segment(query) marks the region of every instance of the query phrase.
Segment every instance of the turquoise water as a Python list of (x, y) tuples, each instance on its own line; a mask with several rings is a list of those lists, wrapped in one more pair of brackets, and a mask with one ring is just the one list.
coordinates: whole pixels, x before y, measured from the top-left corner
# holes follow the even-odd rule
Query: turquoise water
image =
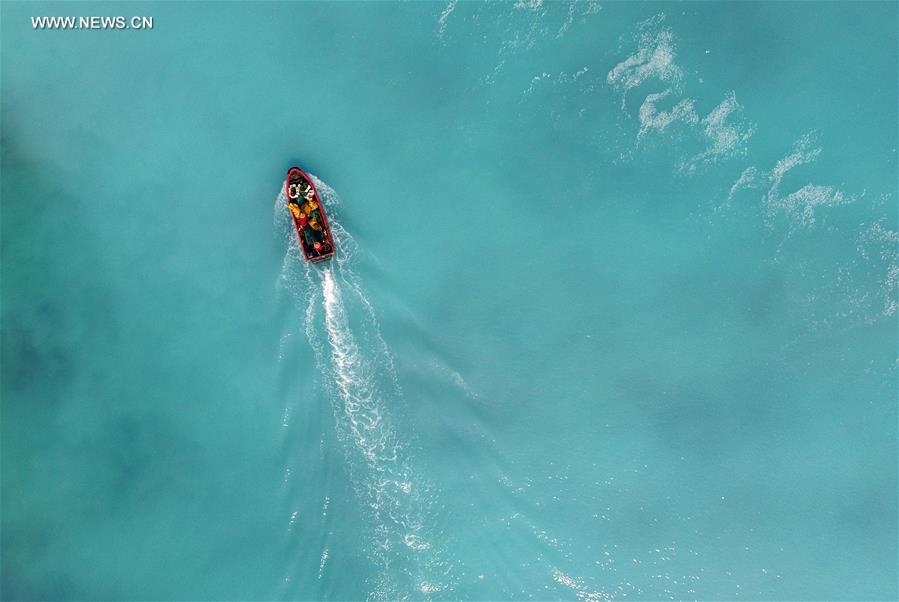
[[(13, 600), (527, 599), (884, 600), (897, 598), (897, 9), (895, 3), (451, 3), (2, 3), (2, 598)], [(279, 192), (291, 164), (314, 174), (338, 239), (338, 257), (324, 268), (301, 261)], [(152, 15), (153, 31), (35, 31), (31, 15)]]

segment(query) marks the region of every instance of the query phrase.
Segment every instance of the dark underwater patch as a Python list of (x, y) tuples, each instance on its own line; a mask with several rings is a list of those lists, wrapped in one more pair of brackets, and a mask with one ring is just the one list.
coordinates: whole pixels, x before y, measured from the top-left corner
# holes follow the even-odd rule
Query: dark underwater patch
[(39, 568), (53, 565), (52, 558), (47, 558), (53, 553), (52, 546), (53, 537), (60, 535), (48, 524), (33, 525), (9, 524), (4, 521), (0, 542), (2, 546), (2, 570), (0, 570), (0, 600), (43, 601), (58, 601), (97, 598), (96, 593), (92, 594), (86, 591), (60, 569), (56, 568), (51, 572)]
[[(72, 379), (74, 359), (61, 340), (59, 333), (58, 320), (44, 320), (20, 311), (14, 314), (4, 313), (0, 335), (0, 362), (4, 368), (2, 386), (5, 404), (11, 401), (43, 402), (55, 400), (61, 387)], [(35, 392), (36, 395), (18, 395)]]
[(110, 512), (127, 516), (148, 504), (155, 505), (160, 497), (183, 490), (191, 481), (191, 475), (198, 471), (200, 449), (191, 440), (180, 434), (172, 421), (157, 414), (143, 412), (110, 416), (78, 455), (77, 462), (84, 474), (79, 490), (92, 492), (91, 503), (84, 509), (96, 520), (103, 520)]

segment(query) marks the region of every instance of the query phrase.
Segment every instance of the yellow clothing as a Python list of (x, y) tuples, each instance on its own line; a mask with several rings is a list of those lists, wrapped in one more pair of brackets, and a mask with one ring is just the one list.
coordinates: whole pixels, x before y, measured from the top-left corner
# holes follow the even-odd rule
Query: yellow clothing
[(293, 203), (288, 203), (288, 207), (291, 212), (296, 219), (299, 219), (301, 211), (300, 207)]
[(313, 229), (317, 231), (321, 231), (321, 226), (318, 222), (317, 218), (315, 217), (311, 217), (308, 222), (309, 226)]
[(313, 197), (313, 199), (307, 201), (301, 205), (302, 211), (308, 215), (311, 215), (312, 212), (318, 208), (318, 206)]

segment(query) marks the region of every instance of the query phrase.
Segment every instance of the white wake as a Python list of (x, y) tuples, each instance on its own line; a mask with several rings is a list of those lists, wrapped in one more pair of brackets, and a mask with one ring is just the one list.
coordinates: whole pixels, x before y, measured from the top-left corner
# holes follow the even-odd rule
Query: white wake
[(283, 208), (284, 194), (280, 194), (276, 202), (276, 219), (288, 222), (282, 229), (289, 243), (278, 284), (291, 292), (300, 311), (307, 342), (312, 349), (324, 392), (330, 403), (352, 483), (366, 523), (367, 554), (378, 576), (370, 586), (368, 597), (374, 599), (398, 599), (425, 598), (448, 587), (449, 570), (428, 534), (428, 518), (433, 496), (426, 482), (415, 474), (410, 457), (410, 434), (397, 424), (404, 402), (395, 372), (392, 355), (382, 336), (375, 312), (353, 267), (358, 248), (355, 240), (338, 224), (336, 209), (340, 200), (328, 184), (312, 178), (327, 210), (336, 249), (335, 259), (323, 266), (313, 266), (300, 258), (296, 237)]

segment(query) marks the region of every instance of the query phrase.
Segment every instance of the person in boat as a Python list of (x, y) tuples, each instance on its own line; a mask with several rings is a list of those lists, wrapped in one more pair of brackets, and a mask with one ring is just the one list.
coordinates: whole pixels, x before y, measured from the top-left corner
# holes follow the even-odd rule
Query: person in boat
[(317, 239), (316, 233), (312, 230), (307, 225), (300, 228), (300, 233), (303, 240), (303, 246), (307, 249), (313, 249), (315, 245), (319, 243)]
[(308, 216), (308, 222), (311, 228), (324, 237), (328, 236), (327, 235), (323, 227), (323, 222), (319, 206), (314, 197), (310, 198), (304, 203), (300, 205), (300, 209)]
[(311, 185), (306, 179), (301, 179), (296, 185), (296, 190), (299, 196), (304, 197), (302, 198), (307, 199), (314, 195), (313, 189)]
[(301, 185), (300, 190), (303, 197), (308, 200), (310, 198), (314, 196), (314, 190), (312, 184), (307, 179), (301, 180)]
[(309, 216), (313, 216), (313, 212), (317, 211), (319, 207), (317, 202), (313, 195), (308, 197), (304, 203), (300, 204), (300, 208)]
[(313, 249), (320, 255), (330, 253), (332, 249), (331, 249), (330, 245), (326, 242), (322, 243), (318, 242), (314, 242)]
[(294, 199), (290, 199), (287, 204), (288, 208), (295, 219), (299, 219), (300, 215), (304, 214), (304, 213), (298, 202)]
[[(288, 206), (294, 218), (298, 223), (301, 229), (307, 226), (309, 216), (296, 201), (290, 201)], [(320, 230), (320, 226), (319, 228), (312, 227), (317, 230)]]
[(310, 231), (310, 226), (308, 216), (303, 210), (296, 200), (292, 200), (288, 202), (288, 207), (298, 227), (298, 229), (303, 240), (304, 246), (310, 247), (316, 239), (317, 232)]

